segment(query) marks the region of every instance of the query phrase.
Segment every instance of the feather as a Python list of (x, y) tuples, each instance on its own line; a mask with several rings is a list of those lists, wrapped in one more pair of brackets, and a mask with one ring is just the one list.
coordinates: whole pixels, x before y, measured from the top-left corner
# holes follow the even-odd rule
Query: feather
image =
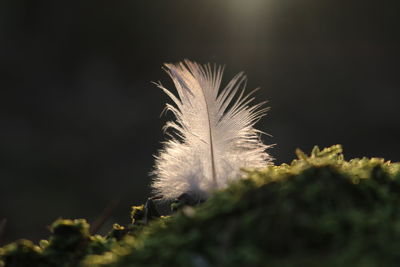
[(267, 109), (261, 107), (265, 102), (254, 105), (249, 105), (255, 98), (251, 96), (255, 90), (249, 94), (244, 93), (246, 78), (243, 73), (237, 74), (227, 85), (224, 89), (220, 90), (223, 68), (219, 66), (201, 65), (187, 60), (177, 64), (165, 64), (165, 70), (172, 79), (177, 91), (177, 96), (160, 84), (156, 84), (172, 99), (174, 105), (166, 103), (166, 110), (171, 111), (175, 117), (175, 121), (168, 121), (164, 127), (170, 137), (164, 144), (163, 148), (156, 157), (152, 187), (154, 193), (162, 196), (164, 200), (173, 199), (184, 193), (188, 194), (195, 200), (205, 200), (211, 192), (225, 187), (232, 181), (241, 178), (241, 168), (258, 168), (263, 167), (273, 159), (264, 151), (270, 146), (262, 143), (260, 139), (262, 132), (254, 128), (254, 124), (266, 113)]

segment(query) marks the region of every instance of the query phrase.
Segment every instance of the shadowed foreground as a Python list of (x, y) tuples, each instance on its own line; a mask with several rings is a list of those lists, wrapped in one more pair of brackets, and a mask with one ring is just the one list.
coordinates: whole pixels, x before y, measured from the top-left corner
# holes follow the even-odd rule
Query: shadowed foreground
[(132, 212), (133, 224), (125, 227), (116, 224), (108, 236), (91, 236), (86, 220), (59, 220), (52, 224), (50, 240), (42, 240), (38, 246), (26, 240), (15, 242), (0, 249), (0, 266), (194, 266), (322, 266), (398, 266), (400, 262), (400, 218), (400, 164), (387, 162), (379, 158), (344, 160), (340, 145), (321, 150), (314, 148), (310, 157), (297, 150), (298, 159), (289, 165), (271, 166), (259, 171), (248, 171), (247, 178), (233, 184), (228, 189), (216, 193), (209, 200), (197, 207), (184, 207), (171, 216), (153, 220), (149, 225), (143, 224), (143, 207), (134, 207)]

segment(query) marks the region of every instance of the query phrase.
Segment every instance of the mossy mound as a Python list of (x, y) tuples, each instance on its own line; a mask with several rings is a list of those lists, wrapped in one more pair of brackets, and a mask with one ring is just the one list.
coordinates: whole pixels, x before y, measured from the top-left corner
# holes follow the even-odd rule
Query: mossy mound
[[(298, 159), (288, 165), (270, 166), (262, 170), (247, 170), (247, 178), (235, 183), (225, 190), (215, 193), (209, 200), (197, 207), (185, 207), (171, 216), (155, 220), (144, 226), (136, 224), (123, 228), (115, 226), (109, 237), (92, 237), (85, 231), (79, 232), (77, 240), (58, 234), (60, 243), (56, 247), (53, 235), (47, 243), (38, 248), (27, 241), (6, 246), (0, 253), (4, 266), (74, 266), (78, 265), (85, 266), (396, 266), (400, 265), (400, 168), (400, 163), (390, 163), (378, 158), (344, 161), (340, 145), (321, 150), (314, 148), (310, 157), (297, 150)], [(39, 264), (35, 265), (21, 265), (27, 259)], [(58, 265), (50, 259), (55, 258), (59, 259)], [(135, 214), (140, 213), (140, 208), (135, 208)], [(59, 226), (67, 223), (60, 221)]]
[(73, 266), (77, 266), (84, 257), (93, 254), (101, 254), (110, 250), (111, 246), (115, 239), (108, 239), (97, 235), (91, 236), (89, 233), (89, 225), (84, 219), (70, 220), (58, 219), (50, 226), (51, 235), (49, 240), (41, 240), (37, 246), (28, 240), (19, 240), (0, 249), (0, 266), (15, 267), (30, 266), (34, 267)]

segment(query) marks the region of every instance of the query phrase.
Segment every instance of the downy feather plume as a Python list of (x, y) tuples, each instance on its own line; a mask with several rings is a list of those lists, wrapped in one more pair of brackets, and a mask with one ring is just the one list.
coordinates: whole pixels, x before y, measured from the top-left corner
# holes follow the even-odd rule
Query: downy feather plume
[(174, 105), (166, 104), (166, 109), (174, 114), (176, 120), (167, 122), (163, 130), (172, 130), (169, 140), (164, 143), (164, 147), (156, 158), (153, 182), (152, 186), (154, 194), (161, 195), (164, 200), (173, 199), (184, 193), (188, 194), (195, 200), (205, 200), (212, 191), (225, 187), (230, 181), (241, 178), (241, 168), (255, 168), (264, 167), (272, 158), (264, 151), (269, 147), (261, 142), (260, 137), (262, 132), (254, 128), (254, 124), (266, 113), (267, 109), (261, 107), (265, 102), (254, 105), (250, 105), (253, 100), (252, 94), (255, 90), (249, 94), (244, 93), (246, 78), (243, 73), (237, 74), (226, 86), (223, 90), (219, 90), (221, 83), (223, 70), (222, 66), (212, 68), (209, 64), (203, 66), (187, 60), (177, 64), (165, 64), (166, 71), (172, 79), (176, 88), (177, 96), (160, 84), (157, 85), (172, 99)]

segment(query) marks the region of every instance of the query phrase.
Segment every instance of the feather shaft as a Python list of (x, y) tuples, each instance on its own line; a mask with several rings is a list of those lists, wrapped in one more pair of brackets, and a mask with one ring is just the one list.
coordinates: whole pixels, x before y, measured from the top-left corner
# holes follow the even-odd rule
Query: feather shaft
[(209, 133), (209, 138), (210, 152), (210, 156), (212, 179), (215, 185), (217, 185), (216, 171), (215, 164), (215, 157), (214, 152), (212, 127), (210, 119), (210, 114), (208, 104), (204, 91), (203, 87), (202, 90), (201, 90), (205, 104), (207, 116), (208, 125)]

